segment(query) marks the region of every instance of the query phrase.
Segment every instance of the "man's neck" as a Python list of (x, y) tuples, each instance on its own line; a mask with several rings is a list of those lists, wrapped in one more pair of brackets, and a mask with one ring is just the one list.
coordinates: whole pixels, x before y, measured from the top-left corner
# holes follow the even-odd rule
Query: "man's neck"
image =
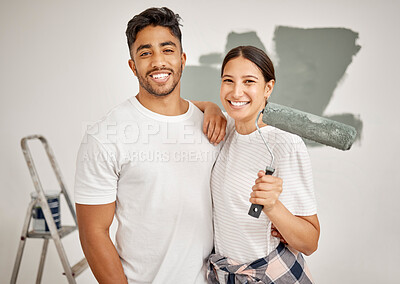
[(179, 92), (172, 92), (171, 94), (164, 96), (155, 96), (140, 88), (139, 93), (135, 96), (141, 104), (146, 108), (156, 113), (163, 115), (170, 116), (174, 116), (181, 115), (187, 112), (189, 106), (188, 102), (180, 97)]

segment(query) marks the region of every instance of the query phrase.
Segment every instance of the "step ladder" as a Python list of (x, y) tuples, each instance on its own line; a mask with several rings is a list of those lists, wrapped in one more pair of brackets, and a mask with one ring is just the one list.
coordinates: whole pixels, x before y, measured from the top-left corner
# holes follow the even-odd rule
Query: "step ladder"
[[(75, 278), (86, 269), (88, 265), (86, 259), (84, 258), (73, 266), (71, 267), (68, 261), (66, 253), (62, 244), (61, 239), (77, 229), (77, 219), (73, 205), (69, 197), (59, 168), (54, 155), (46, 139), (40, 135), (32, 135), (23, 138), (21, 141), (21, 147), (37, 194), (37, 198), (31, 201), (29, 204), (25, 220), (23, 227), (19, 245), (10, 283), (12, 284), (16, 283), (23, 253), (26, 241), (29, 238), (43, 239), (43, 244), (39, 267), (36, 280), (36, 283), (40, 283), (42, 278), (43, 271), (49, 240), (53, 240), (63, 266), (64, 274), (67, 278), (69, 284), (76, 284)], [(64, 197), (75, 222), (75, 226), (62, 226), (58, 231), (44, 192), (30, 151), (28, 145), (28, 140), (37, 139), (41, 141), (59, 183), (61, 189), (61, 193)], [(50, 232), (41, 232), (29, 231), (29, 227), (35, 206), (40, 206), (43, 212), (49, 231)]]

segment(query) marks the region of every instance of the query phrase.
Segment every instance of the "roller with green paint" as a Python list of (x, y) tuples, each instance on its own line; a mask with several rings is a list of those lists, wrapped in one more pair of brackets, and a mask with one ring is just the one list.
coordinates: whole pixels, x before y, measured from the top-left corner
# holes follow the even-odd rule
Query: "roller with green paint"
[(264, 112), (262, 120), (267, 124), (288, 132), (299, 135), (301, 137), (329, 146), (342, 150), (349, 150), (355, 140), (357, 132), (355, 128), (351, 126), (332, 120), (308, 113), (296, 109), (273, 103), (267, 103)]
[[(265, 124), (273, 126), (282, 130), (316, 142), (342, 150), (349, 150), (355, 140), (357, 132), (354, 127), (342, 123), (305, 112), (278, 104), (268, 102), (264, 110), (259, 113), (256, 120), (256, 127), (263, 141), (272, 157), (271, 161), (271, 165), (266, 167), (266, 175), (272, 175), (275, 170), (273, 166), (274, 157), (272, 152), (262, 134), (258, 126), (258, 122), (259, 116), (263, 113), (262, 119)], [(252, 204), (248, 213), (251, 216), (258, 218), (264, 206), (256, 204)]]

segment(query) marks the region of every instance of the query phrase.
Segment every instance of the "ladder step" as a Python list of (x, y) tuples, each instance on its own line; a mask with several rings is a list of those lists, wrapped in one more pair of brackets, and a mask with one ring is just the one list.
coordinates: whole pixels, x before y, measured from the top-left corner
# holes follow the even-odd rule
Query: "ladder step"
[[(76, 277), (84, 271), (88, 266), (88, 264), (86, 258), (84, 258), (77, 263), (71, 268), (73, 277)], [(65, 275), (65, 272), (62, 274)]]
[[(37, 238), (50, 239), (52, 238), (50, 232), (41, 232), (29, 231), (27, 235), (27, 238)], [(77, 227), (75, 226), (62, 226), (58, 231), (60, 238), (62, 238), (67, 235), (71, 233), (77, 229)]]

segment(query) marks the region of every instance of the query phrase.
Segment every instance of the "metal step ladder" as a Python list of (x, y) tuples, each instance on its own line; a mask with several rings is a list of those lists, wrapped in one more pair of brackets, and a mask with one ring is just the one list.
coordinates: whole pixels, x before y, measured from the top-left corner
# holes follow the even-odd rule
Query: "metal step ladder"
[[(31, 201), (28, 207), (25, 220), (23, 227), (18, 250), (14, 266), (10, 283), (12, 284), (16, 283), (19, 270), (25, 245), (27, 239), (32, 238), (43, 239), (43, 244), (39, 267), (36, 280), (36, 283), (40, 283), (42, 278), (43, 271), (49, 240), (53, 240), (63, 266), (64, 274), (67, 278), (69, 284), (76, 283), (75, 278), (86, 269), (88, 265), (86, 259), (84, 258), (73, 266), (71, 267), (68, 261), (66, 253), (62, 244), (61, 239), (77, 229), (77, 219), (73, 205), (69, 197), (59, 168), (54, 155), (46, 139), (40, 135), (32, 135), (23, 138), (21, 141), (21, 147), (34, 184), (35, 189), (37, 193), (37, 198)], [(59, 183), (61, 190), (60, 194), (64, 196), (75, 222), (75, 226), (62, 226), (58, 231), (44, 192), (30, 151), (28, 145), (28, 140), (37, 139), (41, 141)], [(50, 232), (41, 232), (29, 231), (29, 227), (35, 206), (40, 206), (43, 212), (49, 231)]]

